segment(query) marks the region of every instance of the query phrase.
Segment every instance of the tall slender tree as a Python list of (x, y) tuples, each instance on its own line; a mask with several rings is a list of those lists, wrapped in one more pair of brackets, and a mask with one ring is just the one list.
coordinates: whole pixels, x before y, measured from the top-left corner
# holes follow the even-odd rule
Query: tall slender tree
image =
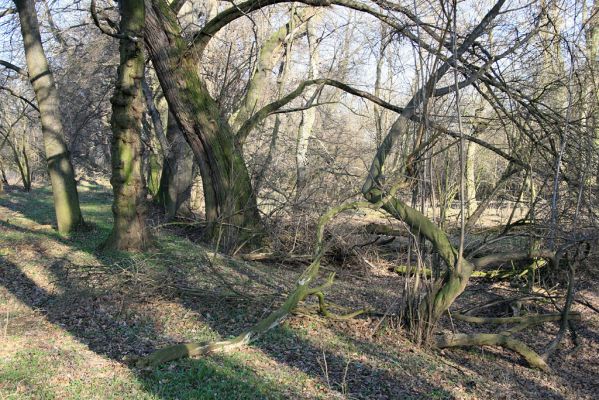
[(83, 224), (74, 172), (64, 132), (60, 111), (60, 102), (53, 74), (50, 68), (43, 48), (34, 1), (30, 0), (14, 0), (18, 12), (23, 40), (28, 71), (28, 75), (33, 88), (40, 113), (46, 160), (52, 188), (58, 231), (62, 233), (69, 233)]

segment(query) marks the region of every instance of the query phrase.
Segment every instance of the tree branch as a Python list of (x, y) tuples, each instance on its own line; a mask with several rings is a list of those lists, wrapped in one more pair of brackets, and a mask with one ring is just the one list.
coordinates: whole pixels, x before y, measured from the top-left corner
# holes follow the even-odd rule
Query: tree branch
[(15, 8), (7, 8), (9, 9), (0, 10), (0, 18), (1, 18), (8, 15), (15, 14), (17, 12)]
[(28, 78), (28, 74), (26, 70), (23, 68), (15, 65), (9, 62), (4, 60), (0, 60), (0, 65), (1, 65), (16, 72), (22, 76), (26, 78)]
[(40, 111), (38, 107), (31, 101), (24, 97), (16, 93), (11, 89), (3, 86), (0, 86), (0, 90), (2, 90), (6, 91), (11, 95), (17, 98), (18, 98), (26, 103), (37, 111), (39, 112)]

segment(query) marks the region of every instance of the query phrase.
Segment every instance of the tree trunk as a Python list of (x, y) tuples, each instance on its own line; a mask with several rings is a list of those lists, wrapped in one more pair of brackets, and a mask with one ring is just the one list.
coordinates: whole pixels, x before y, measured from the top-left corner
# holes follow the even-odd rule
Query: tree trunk
[(193, 154), (178, 126), (174, 117), (170, 111), (168, 117), (167, 136), (167, 140), (169, 144), (169, 148), (164, 160), (159, 190), (155, 198), (157, 203), (162, 206), (168, 219), (174, 218), (182, 205), (190, 199), (191, 189), (193, 181)]
[(8, 187), (8, 182), (5, 171), (4, 166), (1, 160), (0, 161), (0, 188), (1, 188), (0, 192), (3, 192), (4, 188), (3, 189), (4, 185), (7, 185)]
[(148, 83), (146, 77), (142, 81), (142, 90), (144, 95), (147, 113), (152, 123), (151, 126), (145, 118), (143, 125), (148, 137), (147, 142), (149, 142), (149, 153), (147, 156), (147, 189), (152, 197), (156, 196), (159, 190), (162, 170), (167, 149), (167, 141), (164, 131), (160, 114), (154, 103), (154, 97), (152, 89)]
[(171, 111), (191, 148), (200, 167), (205, 198), (206, 218), (209, 225), (209, 236), (214, 239), (219, 239), (220, 246), (228, 250), (242, 243), (257, 239), (256, 231), (261, 231), (259, 214), (249, 175), (241, 151), (234, 145), (234, 136), (229, 125), (222, 115), (215, 101), (210, 95), (200, 74), (196, 59), (188, 50), (186, 41), (182, 38), (180, 27), (173, 12), (164, 0), (146, 0), (147, 9), (146, 26), (146, 41), (150, 56)]
[[(379, 98), (383, 98), (382, 93), (382, 71), (385, 61), (386, 48), (388, 43), (387, 39), (388, 31), (387, 24), (381, 23), (380, 28), (380, 33), (381, 37), (380, 40), (378, 57), (376, 67), (376, 74), (374, 91), (374, 95)], [(374, 105), (373, 108), (375, 122), (376, 136), (376, 143), (377, 147), (381, 144), (384, 134), (384, 117), (385, 111), (380, 105)]]
[[(423, 101), (423, 93), (434, 89), (435, 85), (451, 69), (451, 64), (447, 60), (433, 72), (403, 109), (386, 136), (378, 147), (362, 189), (363, 196), (371, 203), (383, 202), (383, 208), (394, 217), (406, 223), (415, 236), (425, 238), (430, 241), (436, 251), (447, 267), (444, 275), (435, 281), (431, 290), (419, 304), (418, 309), (417, 321), (425, 330), (425, 338), (429, 336), (435, 326), (438, 319), (464, 290), (474, 269), (474, 265), (461, 257), (457, 250), (450, 242), (446, 233), (423, 214), (408, 205), (396, 196), (388, 196), (384, 188), (385, 183), (384, 166), (387, 158), (397, 141), (407, 129), (407, 123), (417, 112)], [(488, 28), (491, 22), (498, 14), (505, 1), (499, 0), (485, 16), (481, 22), (464, 40), (459, 47), (454, 50), (454, 57), (460, 57), (467, 49), (470, 44)]]
[(14, 0), (18, 11), (25, 51), (28, 72), (39, 108), (47, 163), (53, 192), (53, 197), (58, 229), (59, 233), (69, 233), (84, 223), (81, 213), (74, 172), (65, 138), (60, 112), (59, 99), (53, 75), (49, 67), (42, 45), (38, 21), (33, 0)]
[[(307, 93), (310, 97), (307, 106), (311, 107), (301, 112), (301, 121), (298, 131), (296, 155), (296, 199), (299, 200), (301, 194), (307, 183), (308, 159), (307, 155), (308, 147), (316, 117), (316, 108), (311, 106), (320, 89), (318, 87)], [(315, 31), (313, 21), (307, 22), (307, 36), (309, 48), (309, 59), (310, 61), (308, 75), (308, 79), (313, 79), (318, 75), (319, 51), (317, 44), (317, 37)]]
[(476, 190), (475, 164), (476, 154), (476, 144), (472, 142), (467, 144), (465, 172), (466, 176), (465, 185), (465, 198), (467, 213), (466, 217), (470, 218), (477, 209)]
[[(595, 152), (599, 147), (599, 88), (597, 84), (599, 81), (599, 1), (595, 0), (589, 14), (589, 18), (587, 23), (586, 40), (587, 65), (588, 77), (586, 80), (589, 92), (586, 106), (588, 109), (590, 134), (594, 139)], [(595, 180), (596, 190), (599, 190), (599, 160), (598, 163)]]
[[(306, 31), (306, 25), (305, 20), (310, 18), (314, 15), (313, 11), (296, 12), (294, 8), (287, 24), (282, 26), (269, 36), (260, 48), (253, 73), (248, 85), (247, 92), (235, 113), (231, 116), (230, 122), (233, 129), (236, 133), (246, 120), (248, 120), (253, 114), (264, 106), (266, 102), (265, 90), (276, 66), (279, 62), (284, 53), (286, 41), (290, 40), (302, 34)], [(241, 138), (238, 140), (241, 144), (245, 138)]]
[(114, 194), (113, 207), (114, 224), (112, 232), (104, 245), (104, 249), (130, 251), (139, 251), (147, 248), (149, 237), (145, 222), (145, 187), (142, 172), (142, 143), (141, 136), (143, 115), (145, 107), (142, 86), (145, 64), (143, 35), (144, 19), (144, 0), (132, 0), (122, 3), (120, 31), (123, 36), (120, 40), (120, 63), (114, 95), (111, 100), (112, 106), (112, 173), (111, 182)]
[[(15, 163), (16, 164), (20, 174), (23, 188), (28, 193), (31, 189), (31, 172), (27, 155), (24, 140), (22, 146), (22, 150), (19, 150), (19, 146), (16, 140), (11, 140), (10, 135), (12, 133), (12, 129), (6, 134), (2, 134), (4, 138), (2, 145), (7, 144), (10, 148), (13, 154), (13, 158)], [(4, 176), (4, 172), (2, 169), (2, 173)], [(0, 146), (0, 150), (3, 148)]]

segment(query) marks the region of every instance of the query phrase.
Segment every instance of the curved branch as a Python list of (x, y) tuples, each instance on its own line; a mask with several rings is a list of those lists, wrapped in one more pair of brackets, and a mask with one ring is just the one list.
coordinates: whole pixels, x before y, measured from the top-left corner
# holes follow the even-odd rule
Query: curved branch
[(0, 60), (0, 65), (1, 65), (16, 72), (20, 75), (26, 78), (28, 78), (28, 74), (26, 70), (23, 68), (15, 65), (9, 62), (4, 60)]
[(135, 38), (130, 38), (125, 35), (114, 30), (109, 29), (103, 26), (97, 14), (96, 5), (96, 0), (91, 0), (90, 5), (90, 10), (93, 22), (98, 28), (103, 33), (111, 37), (118, 39), (129, 39), (134, 41), (138, 40), (132, 40)]
[[(300, 96), (307, 87), (314, 85), (325, 85), (338, 88), (348, 93), (368, 100), (386, 109), (402, 114), (406, 109), (385, 101), (367, 92), (352, 87), (336, 80), (325, 78), (308, 80), (299, 84), (297, 88), (283, 97), (265, 106), (258, 111), (243, 124), (236, 133), (236, 140), (238, 144), (243, 144), (247, 137), (256, 126), (267, 117)], [(475, 143), (493, 152), (503, 158), (522, 168), (531, 169), (540, 174), (546, 174), (541, 169), (532, 167), (523, 161), (486, 142), (481, 139), (471, 135), (463, 134), (464, 139)], [(431, 120), (427, 120), (430, 127), (450, 136), (455, 138), (459, 138), (460, 134), (449, 129), (442, 125)], [(408, 119), (414, 122), (423, 122), (423, 117), (417, 114), (413, 114)], [(396, 125), (395, 129), (399, 129)]]
[[(190, 46), (198, 55), (202, 54), (212, 37), (221, 29), (228, 24), (248, 13), (255, 11), (267, 6), (283, 3), (290, 2), (290, 0), (248, 0), (230, 7), (218, 14), (212, 19), (198, 32), (194, 35)], [(353, 0), (297, 0), (297, 2), (316, 7), (326, 7), (334, 5), (341, 6), (369, 14), (382, 21), (399, 31), (404, 31), (405, 26), (399, 24), (391, 17), (374, 9), (363, 3)]]
[(297, 88), (283, 97), (263, 107), (251, 117), (241, 126), (236, 135), (238, 142), (243, 143), (253, 128), (268, 116), (274, 113), (282, 107), (286, 105), (296, 98), (300, 96), (307, 87), (315, 85), (325, 85), (335, 87), (353, 95), (364, 98), (387, 109), (400, 113), (404, 110), (402, 108), (387, 102), (369, 93), (352, 87), (336, 80), (325, 78), (319, 78), (305, 81), (299, 84)]

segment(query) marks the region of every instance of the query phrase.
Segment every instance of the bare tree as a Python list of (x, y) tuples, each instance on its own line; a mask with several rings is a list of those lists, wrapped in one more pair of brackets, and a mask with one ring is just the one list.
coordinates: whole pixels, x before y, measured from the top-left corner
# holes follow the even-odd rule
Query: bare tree
[(83, 224), (74, 172), (64, 134), (60, 111), (59, 100), (54, 78), (47, 61), (42, 44), (37, 17), (33, 0), (15, 0), (15, 4), (18, 11), (26, 58), (28, 75), (32, 85), (40, 112), (48, 170), (52, 186), (57, 223), (59, 232), (68, 233), (76, 229)]

